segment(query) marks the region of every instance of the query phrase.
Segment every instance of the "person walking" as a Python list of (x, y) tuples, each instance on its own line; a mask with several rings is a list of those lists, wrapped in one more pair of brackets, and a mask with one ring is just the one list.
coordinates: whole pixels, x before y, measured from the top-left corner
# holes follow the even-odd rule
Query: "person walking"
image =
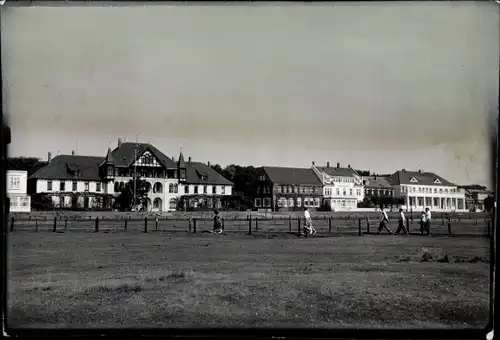
[(381, 234), (382, 229), (385, 228), (389, 233), (389, 234), (393, 235), (393, 233), (389, 227), (388, 226), (389, 219), (387, 214), (384, 208), (382, 206), (381, 211), (381, 219), (377, 232), (377, 234)]
[(219, 215), (217, 210), (214, 210), (214, 219), (213, 217), (214, 222), (213, 233), (218, 233), (218, 234), (222, 233), (222, 224), (221, 219)]
[(425, 229), (427, 236), (431, 236), (431, 232), (430, 228), (431, 228), (432, 217), (430, 209), (427, 207), (425, 210), (426, 221), (425, 222)]
[(422, 211), (420, 218), (420, 234), (423, 235), (424, 233), (425, 226), (426, 222), (426, 215), (425, 211)]
[(409, 235), (408, 231), (405, 224), (406, 220), (406, 218), (402, 208), (400, 208), (399, 211), (400, 214), (398, 222), (398, 227), (395, 233), (395, 235), (397, 235), (403, 230), (406, 235)]
[(305, 207), (304, 210), (305, 225), (304, 226), (304, 232), (309, 232), (311, 235), (316, 233), (316, 231), (312, 224), (312, 222), (310, 214), (307, 207)]

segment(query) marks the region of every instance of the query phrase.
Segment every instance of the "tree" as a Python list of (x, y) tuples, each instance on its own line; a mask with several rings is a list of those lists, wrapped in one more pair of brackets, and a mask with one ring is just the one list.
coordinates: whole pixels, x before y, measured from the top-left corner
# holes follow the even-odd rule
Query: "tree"
[(486, 212), (492, 212), (494, 207), (494, 197), (490, 195), (488, 197), (484, 199), (484, 208)]
[(151, 188), (150, 183), (137, 177), (135, 181), (136, 186), (135, 189), (135, 201), (134, 198), (134, 180), (131, 180), (124, 185), (115, 201), (114, 205), (115, 209), (122, 211), (131, 211), (136, 206), (142, 204), (144, 207), (148, 193)]
[(41, 168), (47, 165), (48, 163), (47, 161), (43, 161), (39, 158), (33, 157), (9, 157), (7, 160), (7, 170), (20, 170), (27, 171), (29, 176), (30, 176)]

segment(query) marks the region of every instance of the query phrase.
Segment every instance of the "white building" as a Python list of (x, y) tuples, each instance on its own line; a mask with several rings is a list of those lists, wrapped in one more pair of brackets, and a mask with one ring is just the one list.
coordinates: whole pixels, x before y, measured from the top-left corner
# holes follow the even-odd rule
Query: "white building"
[(357, 208), (357, 203), (363, 200), (364, 196), (364, 192), (362, 178), (349, 164), (347, 168), (342, 168), (338, 162), (336, 167), (331, 167), (328, 161), (326, 167), (316, 166), (313, 161), (312, 166), (313, 170), (323, 184), (323, 204), (328, 206), (334, 211), (347, 211)]
[[(231, 196), (232, 183), (221, 176), (208, 166), (201, 163), (184, 162), (181, 152), (178, 164), (150, 144), (140, 143), (122, 143), (119, 138), (117, 147), (113, 150), (108, 149), (106, 157), (100, 157), (72, 155), (58, 155), (52, 160), (49, 153), (49, 164), (38, 171), (29, 178), (35, 188), (35, 194), (43, 194), (50, 197), (55, 208), (111, 209), (113, 200), (120, 194), (122, 188), (134, 178), (139, 178), (149, 183), (149, 190), (143, 208), (147, 211), (173, 211), (177, 209), (179, 200), (187, 191), (195, 193), (199, 192), (214, 196)], [(204, 177), (199, 179), (200, 170)]]
[(13, 170), (7, 170), (6, 175), (6, 182), (7, 188), (6, 192), (8, 197), (10, 201), (10, 212), (31, 212), (31, 203), (30, 196), (27, 195), (27, 171)]
[(407, 171), (403, 169), (387, 177), (387, 181), (394, 187), (394, 192), (396, 197), (400, 197), (405, 199), (405, 205), (402, 207), (410, 211), (423, 210), (427, 207), (434, 211), (441, 211), (445, 212), (458, 211), (466, 211), (465, 200), (465, 193), (463, 189), (459, 189), (458, 186), (431, 172), (416, 171)]

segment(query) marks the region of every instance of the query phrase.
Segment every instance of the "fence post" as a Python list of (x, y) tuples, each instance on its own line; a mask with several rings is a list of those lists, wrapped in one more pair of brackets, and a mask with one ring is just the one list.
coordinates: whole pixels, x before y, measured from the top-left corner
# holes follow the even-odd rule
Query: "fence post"
[(361, 224), (361, 220), (359, 217), (358, 222), (358, 236), (362, 236)]
[(250, 236), (252, 233), (252, 226), (251, 217), (247, 216), (248, 222), (248, 232)]
[(127, 228), (127, 224), (128, 222), (126, 218), (124, 221), (124, 229), (126, 232)]
[(158, 217), (156, 217), (155, 222), (155, 230), (158, 231), (159, 224), (159, 220)]
[(145, 233), (149, 232), (147, 230), (147, 217), (145, 217), (144, 220), (144, 233)]
[(256, 231), (258, 231), (258, 217), (255, 218)]
[(449, 217), (448, 219), (448, 226), (447, 224), (448, 228), (448, 233), (451, 234), (452, 234), (451, 229), (451, 222)]
[(10, 231), (13, 232), (14, 228), (14, 224), (15, 220), (13, 216), (11, 219), (11, 226)]
[(297, 230), (299, 238), (301, 235), (301, 222), (300, 224), (301, 220), (300, 217), (297, 217), (297, 223), (298, 228)]
[(478, 224), (477, 217), (475, 220), (475, 224), (477, 227)]
[(196, 223), (196, 218), (194, 218), (193, 221), (193, 233), (196, 234), (196, 227), (197, 221)]
[(225, 226), (224, 217), (221, 218), (221, 224), (222, 230), (224, 233), (225, 229)]
[(331, 232), (332, 226), (332, 219), (330, 215), (328, 222), (329, 224), (329, 232)]
[(366, 218), (367, 227), (367, 231), (368, 235), (370, 232), (370, 222), (367, 216)]
[(95, 224), (95, 232), (98, 232), (99, 230), (99, 217), (96, 217)]
[(35, 219), (35, 230), (38, 231), (38, 219)]
[(291, 230), (291, 226), (292, 224), (291, 220), (291, 216), (289, 216), (289, 230)]
[[(308, 236), (308, 232), (306, 229), (305, 234), (305, 238), (309, 237)], [(300, 227), (300, 223), (302, 219), (300, 217), (298, 218), (299, 220), (299, 225)], [(307, 223), (304, 217), (304, 226), (306, 226), (306, 222)]]
[(53, 230), (53, 232), (56, 232), (57, 221), (57, 217), (54, 217)]
[(65, 232), (67, 230), (68, 220), (69, 219), (65, 218), (65, 228), (64, 226)]
[(410, 233), (410, 224), (408, 219), (406, 219), (406, 225), (408, 233)]

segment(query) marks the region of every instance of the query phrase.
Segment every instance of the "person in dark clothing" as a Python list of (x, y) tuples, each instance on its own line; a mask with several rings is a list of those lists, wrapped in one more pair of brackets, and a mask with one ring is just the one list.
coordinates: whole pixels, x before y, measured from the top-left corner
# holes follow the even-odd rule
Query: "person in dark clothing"
[(217, 210), (215, 210), (214, 213), (214, 222), (213, 233), (222, 233), (222, 224), (221, 219), (219, 215)]
[(403, 230), (406, 235), (408, 235), (409, 234), (407, 229), (405, 225), (406, 219), (402, 208), (399, 209), (400, 216), (398, 222), (398, 227), (395, 233), (397, 235)]

